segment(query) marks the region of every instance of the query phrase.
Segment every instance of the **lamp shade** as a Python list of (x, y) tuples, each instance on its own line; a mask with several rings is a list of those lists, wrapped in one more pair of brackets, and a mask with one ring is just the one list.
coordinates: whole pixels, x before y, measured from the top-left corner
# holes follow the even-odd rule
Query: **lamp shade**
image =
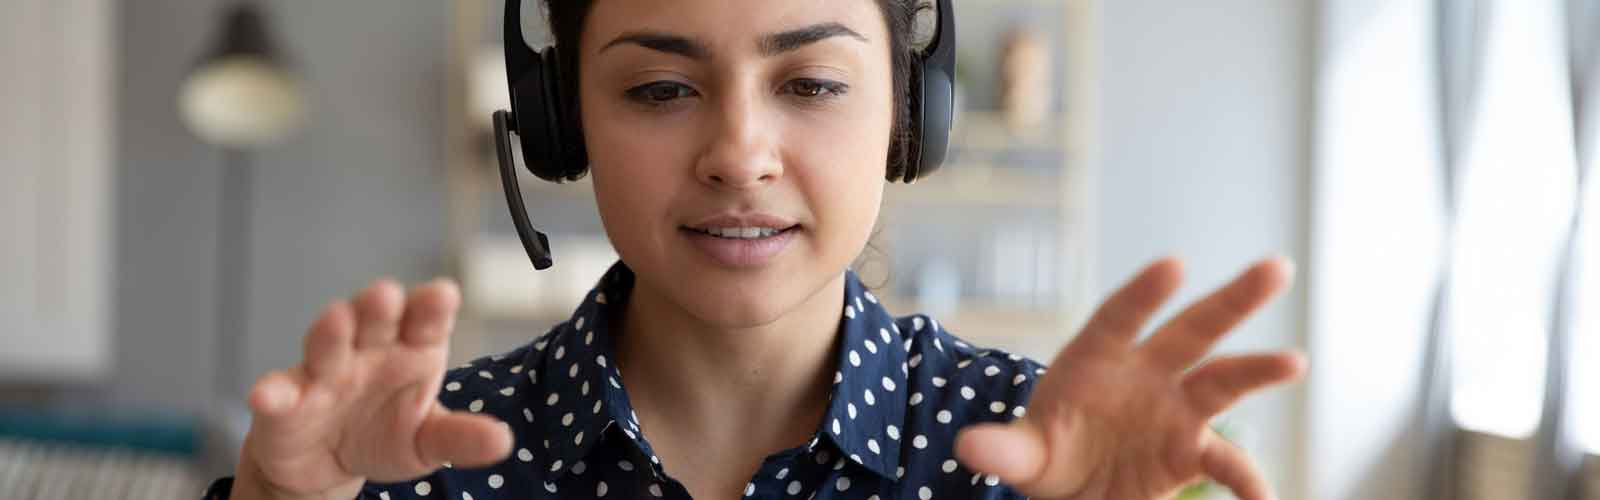
[(300, 82), (279, 56), (267, 36), (265, 19), (251, 3), (233, 5), (226, 13), (221, 34), (211, 53), (202, 59), (183, 84), (178, 97), (180, 116), (192, 133), (207, 143), (231, 148), (255, 148), (279, 142), (295, 130), (304, 119), (305, 107)]

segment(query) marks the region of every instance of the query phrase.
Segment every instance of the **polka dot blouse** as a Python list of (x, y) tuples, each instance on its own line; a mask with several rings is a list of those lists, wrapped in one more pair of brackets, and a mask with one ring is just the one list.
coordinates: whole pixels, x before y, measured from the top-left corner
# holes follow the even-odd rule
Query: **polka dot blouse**
[[(1033, 385), (1045, 369), (1037, 362), (1017, 355), (971, 345), (943, 330), (938, 322), (922, 315), (892, 317), (852, 272), (848, 272), (836, 365), (827, 413), (808, 443), (770, 454), (742, 490), (743, 499), (1006, 499), (1023, 497), (993, 476), (976, 474), (952, 458), (957, 430), (972, 423), (1011, 420), (1022, 416)], [(497, 465), (473, 469), (445, 467), (415, 480), (393, 483), (367, 482), (359, 499), (552, 499), (556, 498), (689, 499), (688, 491), (668, 473), (673, 467), (660, 461), (629, 402), (626, 384), (615, 364), (607, 308), (620, 307), (634, 283), (632, 271), (619, 262), (603, 277), (572, 316), (532, 342), (506, 353), (483, 357), (447, 372), (439, 399), (449, 408), (490, 414), (510, 424), (516, 437), (511, 456)]]

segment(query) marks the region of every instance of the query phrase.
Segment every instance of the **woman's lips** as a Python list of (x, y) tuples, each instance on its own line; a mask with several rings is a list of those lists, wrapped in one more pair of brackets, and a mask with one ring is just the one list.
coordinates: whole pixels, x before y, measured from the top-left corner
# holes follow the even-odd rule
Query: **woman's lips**
[(686, 227), (680, 227), (679, 232), (690, 240), (691, 244), (719, 264), (732, 268), (753, 268), (765, 266), (773, 261), (790, 243), (801, 227), (796, 224), (774, 235), (755, 239), (729, 238), (714, 236)]

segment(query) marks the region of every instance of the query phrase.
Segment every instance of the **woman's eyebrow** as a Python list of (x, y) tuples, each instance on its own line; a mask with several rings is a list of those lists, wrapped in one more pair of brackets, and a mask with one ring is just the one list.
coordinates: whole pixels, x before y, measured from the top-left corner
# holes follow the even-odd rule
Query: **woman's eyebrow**
[(824, 22), (796, 29), (767, 35), (762, 38), (759, 44), (760, 49), (763, 55), (768, 57), (793, 50), (831, 37), (842, 36), (848, 36), (863, 42), (868, 41), (865, 37), (838, 22)]
[[(763, 56), (769, 57), (795, 50), (802, 47), (832, 37), (847, 36), (866, 43), (866, 38), (857, 32), (837, 22), (826, 22), (766, 35), (759, 40), (758, 47)], [(704, 60), (710, 57), (711, 51), (703, 42), (677, 34), (654, 31), (629, 31), (614, 39), (601, 48), (602, 52), (614, 46), (625, 44), (632, 44), (656, 51), (679, 55), (698, 60)]]

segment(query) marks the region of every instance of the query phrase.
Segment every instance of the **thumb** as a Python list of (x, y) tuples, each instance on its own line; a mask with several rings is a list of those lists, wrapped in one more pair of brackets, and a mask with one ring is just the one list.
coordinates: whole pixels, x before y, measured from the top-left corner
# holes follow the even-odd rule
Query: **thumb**
[(504, 460), (511, 452), (513, 437), (508, 425), (494, 418), (484, 415), (446, 410), (441, 406), (435, 406), (434, 410), (418, 429), (415, 441), (418, 459), (431, 467), (449, 461), (452, 465), (471, 468), (487, 466)]
[(957, 459), (968, 468), (980, 473), (994, 475), (1004, 482), (1020, 488), (1035, 483), (1040, 477), (1046, 464), (1048, 455), (1047, 444), (1042, 433), (1029, 423), (1020, 420), (1010, 423), (984, 423), (968, 426), (958, 433), (954, 450)]

